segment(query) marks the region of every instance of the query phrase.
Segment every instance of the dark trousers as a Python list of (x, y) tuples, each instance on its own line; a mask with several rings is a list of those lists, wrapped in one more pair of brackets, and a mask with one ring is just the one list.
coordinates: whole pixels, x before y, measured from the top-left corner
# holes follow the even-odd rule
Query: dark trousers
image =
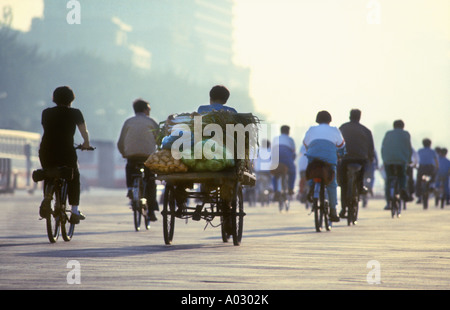
[[(145, 190), (145, 196), (147, 200), (149, 206), (151, 210), (159, 210), (157, 199), (157, 191), (155, 179), (155, 175), (146, 167), (144, 166), (144, 182), (146, 183)], [(141, 160), (143, 159), (128, 159), (126, 167), (126, 178), (127, 188), (133, 187), (133, 174), (139, 174), (140, 172), (139, 170), (143, 163), (147, 159)]]
[(365, 168), (367, 164), (367, 160), (363, 159), (342, 159), (338, 164), (337, 170), (338, 176), (339, 184), (341, 188), (341, 200), (342, 206), (346, 206), (347, 204), (347, 166), (350, 164), (360, 164), (362, 167), (357, 176), (357, 180), (356, 181), (359, 192), (364, 186), (364, 180)]
[(420, 165), (417, 172), (416, 185), (416, 193), (417, 197), (421, 197), (422, 193), (422, 179), (423, 175), (427, 175), (431, 176), (431, 180), (430, 183), (433, 184), (435, 179), (436, 173), (436, 169), (434, 165)]
[(399, 180), (400, 191), (401, 190), (407, 192), (406, 182), (407, 180), (407, 166), (408, 165), (405, 164), (401, 165), (385, 165), (386, 180), (385, 183), (385, 196), (388, 201), (390, 198), (390, 180), (392, 176), (397, 176)]
[[(80, 201), (80, 174), (78, 168), (77, 158), (75, 150), (67, 150), (67, 152), (60, 152), (57, 154), (52, 151), (39, 150), (39, 158), (43, 169), (46, 169), (60, 167), (68, 167), (73, 169), (73, 179), (67, 182), (68, 201), (70, 205), (79, 205)], [(44, 191), (46, 186), (47, 182), (44, 180)]]

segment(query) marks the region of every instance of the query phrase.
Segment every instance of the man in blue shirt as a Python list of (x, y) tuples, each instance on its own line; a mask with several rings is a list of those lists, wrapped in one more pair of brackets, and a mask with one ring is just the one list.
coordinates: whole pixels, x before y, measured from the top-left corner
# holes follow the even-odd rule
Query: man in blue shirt
[(230, 96), (230, 92), (229, 91), (225, 86), (221, 85), (215, 85), (211, 90), (209, 94), (210, 96), (210, 104), (208, 105), (203, 105), (199, 107), (197, 112), (202, 114), (203, 113), (207, 113), (216, 110), (216, 111), (220, 110), (224, 110), (229, 111), (233, 113), (237, 113), (237, 111), (233, 108), (226, 106), (225, 105), (228, 100)]
[(438, 157), (435, 151), (431, 147), (431, 140), (427, 138), (422, 140), (423, 148), (419, 149), (418, 153), (419, 157), (419, 165), (417, 173), (416, 182), (416, 194), (418, 198), (417, 203), (421, 203), (422, 187), (422, 175), (429, 175), (431, 178), (431, 184), (434, 184), (435, 177), (439, 167), (439, 162)]
[[(296, 174), (296, 169), (294, 161), (296, 156), (295, 153), (295, 149), (296, 149), (294, 140), (289, 136), (290, 131), (290, 127), (286, 125), (282, 125), (280, 131), (281, 135), (274, 138), (272, 144), (272, 150), (277, 148), (278, 152), (278, 157), (279, 163), (286, 165), (288, 169), (288, 179), (289, 195), (293, 195), (294, 191), (295, 182)], [(277, 198), (279, 194), (278, 189), (278, 177), (276, 174), (272, 179), (272, 183), (275, 194)]]
[(439, 152), (439, 166), (438, 175), (437, 173), (438, 179), (436, 185), (437, 188), (441, 187), (440, 186), (440, 182), (443, 182), (444, 187), (445, 197), (447, 205), (449, 205), (450, 203), (450, 191), (449, 187), (450, 167), (450, 161), (446, 156), (448, 151), (447, 148), (442, 148)]
[(398, 173), (402, 199), (406, 200), (409, 198), (407, 193), (406, 184), (406, 171), (408, 163), (411, 161), (412, 152), (411, 139), (409, 132), (404, 130), (404, 122), (401, 120), (396, 120), (393, 125), (394, 129), (387, 132), (382, 143), (381, 153), (384, 164), (386, 176), (385, 191), (386, 199), (389, 200), (389, 190), (390, 186), (389, 181), (391, 176), (395, 174), (396, 167), (400, 167)]

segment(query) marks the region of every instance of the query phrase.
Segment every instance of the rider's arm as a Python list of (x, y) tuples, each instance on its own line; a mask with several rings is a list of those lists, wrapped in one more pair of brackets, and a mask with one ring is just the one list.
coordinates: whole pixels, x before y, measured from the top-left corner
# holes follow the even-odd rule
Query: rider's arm
[(84, 123), (82, 123), (77, 125), (79, 131), (84, 141), (81, 147), (85, 149), (90, 148), (89, 135), (86, 124)]

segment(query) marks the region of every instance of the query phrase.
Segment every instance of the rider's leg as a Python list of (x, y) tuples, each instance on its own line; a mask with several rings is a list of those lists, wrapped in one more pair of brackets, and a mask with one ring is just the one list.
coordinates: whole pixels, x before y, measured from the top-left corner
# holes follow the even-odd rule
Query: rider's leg
[(84, 214), (78, 209), (79, 204), (80, 200), (80, 174), (78, 168), (74, 168), (73, 173), (73, 179), (69, 181), (68, 182), (67, 193), (68, 197), (68, 201), (71, 206), (71, 216), (70, 221), (75, 224), (78, 224), (80, 220), (84, 220), (85, 218)]
[(339, 222), (339, 217), (338, 217), (336, 209), (337, 205), (337, 192), (336, 171), (336, 165), (332, 165), (334, 172), (335, 170), (335, 175), (332, 182), (331, 183), (327, 185), (328, 197), (330, 208), (330, 220), (333, 222)]

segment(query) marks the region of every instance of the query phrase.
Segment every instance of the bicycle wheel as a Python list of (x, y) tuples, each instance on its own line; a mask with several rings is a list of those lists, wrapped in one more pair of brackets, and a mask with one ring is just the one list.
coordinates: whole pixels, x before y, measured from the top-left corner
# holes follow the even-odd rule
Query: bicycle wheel
[(240, 245), (242, 239), (243, 227), (243, 220), (245, 213), (244, 214), (243, 200), (242, 185), (238, 183), (236, 186), (234, 198), (232, 204), (231, 224), (232, 230), (233, 243), (236, 247)]
[[(71, 240), (73, 236), (75, 228), (76, 225), (69, 222), (69, 218), (67, 215), (66, 211), (62, 211), (64, 212), (61, 212), (61, 219), (62, 217), (61, 224), (61, 234), (63, 238), (63, 240), (67, 242)], [(65, 206), (62, 207), (65, 209)]]
[(67, 184), (64, 180), (62, 185), (60, 195), (60, 216), (61, 234), (63, 238), (63, 240), (67, 242), (71, 240), (72, 239), (75, 228), (75, 224), (70, 223), (66, 208), (67, 204), (66, 205), (67, 199)]
[(351, 224), (355, 225), (357, 223), (358, 207), (358, 192), (355, 183), (352, 183), (352, 188), (351, 197), (349, 198), (349, 202), (348, 213), (347, 222), (348, 226), (353, 225)]
[(329, 219), (330, 209), (328, 201), (326, 201), (325, 203), (324, 201), (323, 214), (323, 224), (324, 224), (327, 231), (330, 231), (331, 229), (332, 224), (330, 220)]
[(321, 212), (318, 199), (315, 198), (313, 202), (313, 206), (312, 207), (314, 211), (314, 215), (315, 225), (316, 232), (321, 232), (322, 222), (322, 212)]
[(429, 198), (428, 189), (429, 188), (425, 187), (422, 193), (422, 197), (423, 207), (424, 210), (428, 209), (428, 202)]
[(140, 231), (141, 222), (142, 214), (140, 202), (141, 196), (142, 198), (142, 193), (141, 189), (143, 185), (142, 184), (142, 179), (138, 177), (135, 177), (133, 181), (133, 193), (132, 204), (133, 216), (135, 231)]
[[(59, 203), (60, 203), (60, 199), (58, 194), (56, 190), (50, 195), (54, 197), (51, 201), (47, 201), (51, 206), (51, 210), (50, 214), (46, 217), (46, 224), (47, 234), (48, 238), (51, 243), (55, 243), (57, 240), (59, 236), (60, 230), (60, 213), (58, 209)], [(50, 198), (46, 198), (44, 199), (48, 199)], [(50, 196), (45, 195), (48, 197)]]
[(391, 214), (393, 219), (396, 215), (398, 218), (399, 214), (399, 210), (401, 207), (399, 201), (397, 199), (393, 198), (391, 201)]
[[(312, 206), (314, 213), (314, 219), (316, 232), (321, 232), (322, 228), (323, 218), (323, 212), (324, 196), (323, 198), (324, 193), (321, 187), (322, 187), (320, 183), (314, 183), (314, 191), (313, 206)], [(319, 195), (316, 194), (319, 193)]]
[(170, 185), (166, 185), (164, 194), (163, 211), (162, 213), (163, 217), (163, 232), (164, 240), (166, 245), (170, 245), (172, 243), (174, 232), (176, 206), (175, 199), (175, 192), (174, 187)]

